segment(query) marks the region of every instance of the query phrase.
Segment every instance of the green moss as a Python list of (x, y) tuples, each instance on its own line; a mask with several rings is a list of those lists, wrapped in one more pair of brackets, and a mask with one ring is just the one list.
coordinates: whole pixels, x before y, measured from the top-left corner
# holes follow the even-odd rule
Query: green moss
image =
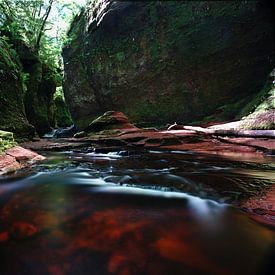
[(13, 133), (0, 130), (0, 154), (1, 154), (6, 150), (16, 145), (16, 143), (13, 136)]
[(27, 90), (25, 94), (25, 105), (26, 113), (28, 120), (33, 125), (34, 125), (39, 135), (42, 135), (49, 131), (50, 131), (51, 127), (55, 127), (54, 112), (54, 101), (53, 99), (56, 88), (57, 79), (56, 75), (56, 71), (47, 65), (43, 64), (38, 58), (33, 65), (29, 69), (29, 79), (27, 83)]
[(6, 41), (3, 37), (0, 37), (0, 105), (0, 109), (1, 113), (0, 120), (0, 125), (1, 129), (5, 131), (9, 131), (14, 133), (16, 139), (28, 138), (32, 138), (34, 136), (35, 132), (34, 128), (29, 124), (26, 118), (25, 113), (23, 100), (24, 94), (23, 87), (24, 75), (22, 71), (22, 66), (19, 61), (18, 55), (17, 54)]
[(252, 101), (245, 109), (246, 111), (251, 110), (248, 116), (243, 117), (240, 127), (244, 129), (255, 129), (262, 130), (275, 129), (275, 121), (274, 117), (275, 111), (275, 86), (269, 80), (261, 91), (256, 95)]
[(77, 47), (77, 42), (79, 38), (83, 31), (83, 27), (85, 19), (84, 10), (82, 10), (80, 14), (76, 16), (75, 17), (67, 34), (67, 39), (64, 43), (64, 47), (68, 46), (68, 45)]
[(116, 59), (121, 62), (122, 61), (126, 60), (125, 59), (125, 56), (123, 52), (118, 52), (116, 55)]
[(66, 103), (65, 100), (63, 92), (62, 87), (57, 87), (56, 91), (54, 95), (55, 113), (56, 126), (59, 127), (66, 127), (72, 125), (73, 123), (70, 112), (69, 111)]
[(271, 82), (267, 82), (264, 86), (259, 93), (255, 94), (252, 98), (249, 99), (247, 104), (242, 109), (239, 115), (238, 114), (238, 118), (240, 118), (249, 114), (256, 110), (257, 106), (259, 109), (261, 105), (261, 103), (264, 103), (272, 89), (272, 84)]
[(8, 39), (4, 38), (5, 37), (0, 37), (0, 69), (6, 69), (13, 70), (17, 72), (20, 70), (20, 65), (17, 53), (16, 52), (11, 46), (8, 42)]

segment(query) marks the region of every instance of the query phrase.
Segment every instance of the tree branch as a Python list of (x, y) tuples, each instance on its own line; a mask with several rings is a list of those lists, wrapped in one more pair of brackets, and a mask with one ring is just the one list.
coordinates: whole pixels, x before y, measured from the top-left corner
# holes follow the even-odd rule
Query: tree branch
[(55, 0), (50, 0), (49, 5), (43, 17), (44, 18), (40, 29), (38, 34), (37, 41), (35, 46), (36, 50), (38, 50), (40, 46), (40, 42), (44, 31), (47, 20), (49, 16), (50, 12), (52, 8), (53, 2)]

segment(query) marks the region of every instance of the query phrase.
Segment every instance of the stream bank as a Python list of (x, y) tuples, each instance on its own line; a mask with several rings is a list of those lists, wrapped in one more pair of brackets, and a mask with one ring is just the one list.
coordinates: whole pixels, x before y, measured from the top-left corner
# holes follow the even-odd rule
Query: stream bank
[[(56, 152), (71, 151), (77, 153), (87, 153), (91, 152), (106, 153), (124, 150), (129, 151), (157, 151), (161, 154), (166, 154), (178, 152), (180, 154), (201, 154), (206, 157), (212, 158), (214, 157), (221, 158), (221, 161), (227, 160), (239, 163), (252, 163), (255, 165), (267, 165), (272, 167), (274, 160), (274, 149), (275, 142), (274, 135), (274, 131), (243, 131), (238, 132), (236, 137), (236, 130), (232, 135), (232, 129), (227, 128), (229, 124), (219, 125), (214, 126), (217, 129), (188, 126), (178, 127), (169, 127), (169, 130), (143, 129), (137, 127), (130, 123), (127, 117), (123, 114), (119, 112), (108, 112), (91, 123), (88, 128), (86, 133), (76, 134), (74, 138), (52, 139), (46, 139), (34, 142), (30, 142), (22, 144), (23, 147), (36, 151), (45, 152)], [(275, 227), (275, 214), (274, 189), (272, 186), (266, 189), (264, 187), (259, 191), (250, 196), (245, 200), (241, 200), (235, 205), (245, 211), (249, 216), (263, 224)], [(177, 130), (174, 128), (183, 128)], [(250, 133), (254, 135), (247, 135)]]

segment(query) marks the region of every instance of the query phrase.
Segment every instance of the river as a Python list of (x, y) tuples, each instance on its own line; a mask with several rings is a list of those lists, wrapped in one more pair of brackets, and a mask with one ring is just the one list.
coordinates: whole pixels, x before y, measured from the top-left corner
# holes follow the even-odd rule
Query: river
[(171, 151), (167, 152), (143, 150), (104, 152), (106, 151), (43, 152), (47, 157), (46, 161), (0, 179), (0, 274), (36, 274), (73, 274), (119, 274), (123, 275), (142, 274), (266, 274), (271, 272), (275, 241), (274, 230), (249, 218), (238, 206), (241, 201), (253, 196), (274, 184), (274, 179), (272, 159), (265, 158), (259, 162), (237, 160), (189, 152)]

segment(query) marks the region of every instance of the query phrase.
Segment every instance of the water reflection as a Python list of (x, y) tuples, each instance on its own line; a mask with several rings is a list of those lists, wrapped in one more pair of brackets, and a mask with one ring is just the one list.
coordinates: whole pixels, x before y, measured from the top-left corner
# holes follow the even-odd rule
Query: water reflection
[[(271, 184), (271, 179), (263, 177), (264, 173), (270, 173), (269, 167), (247, 163), (236, 163), (181, 154), (137, 153), (88, 154), (72, 153), (58, 154), (58, 162), (53, 155), (49, 161), (30, 171), (28, 177), (20, 177), (2, 178), (0, 186), (0, 274), (144, 274), (259, 274), (267, 270), (271, 261), (274, 244), (274, 232), (254, 222), (242, 213), (223, 202), (224, 194), (228, 195), (228, 201), (234, 201), (234, 191), (240, 196), (246, 196), (246, 186), (256, 180), (261, 186)], [(258, 171), (249, 177), (249, 170)], [(66, 160), (66, 165), (59, 160)]]

